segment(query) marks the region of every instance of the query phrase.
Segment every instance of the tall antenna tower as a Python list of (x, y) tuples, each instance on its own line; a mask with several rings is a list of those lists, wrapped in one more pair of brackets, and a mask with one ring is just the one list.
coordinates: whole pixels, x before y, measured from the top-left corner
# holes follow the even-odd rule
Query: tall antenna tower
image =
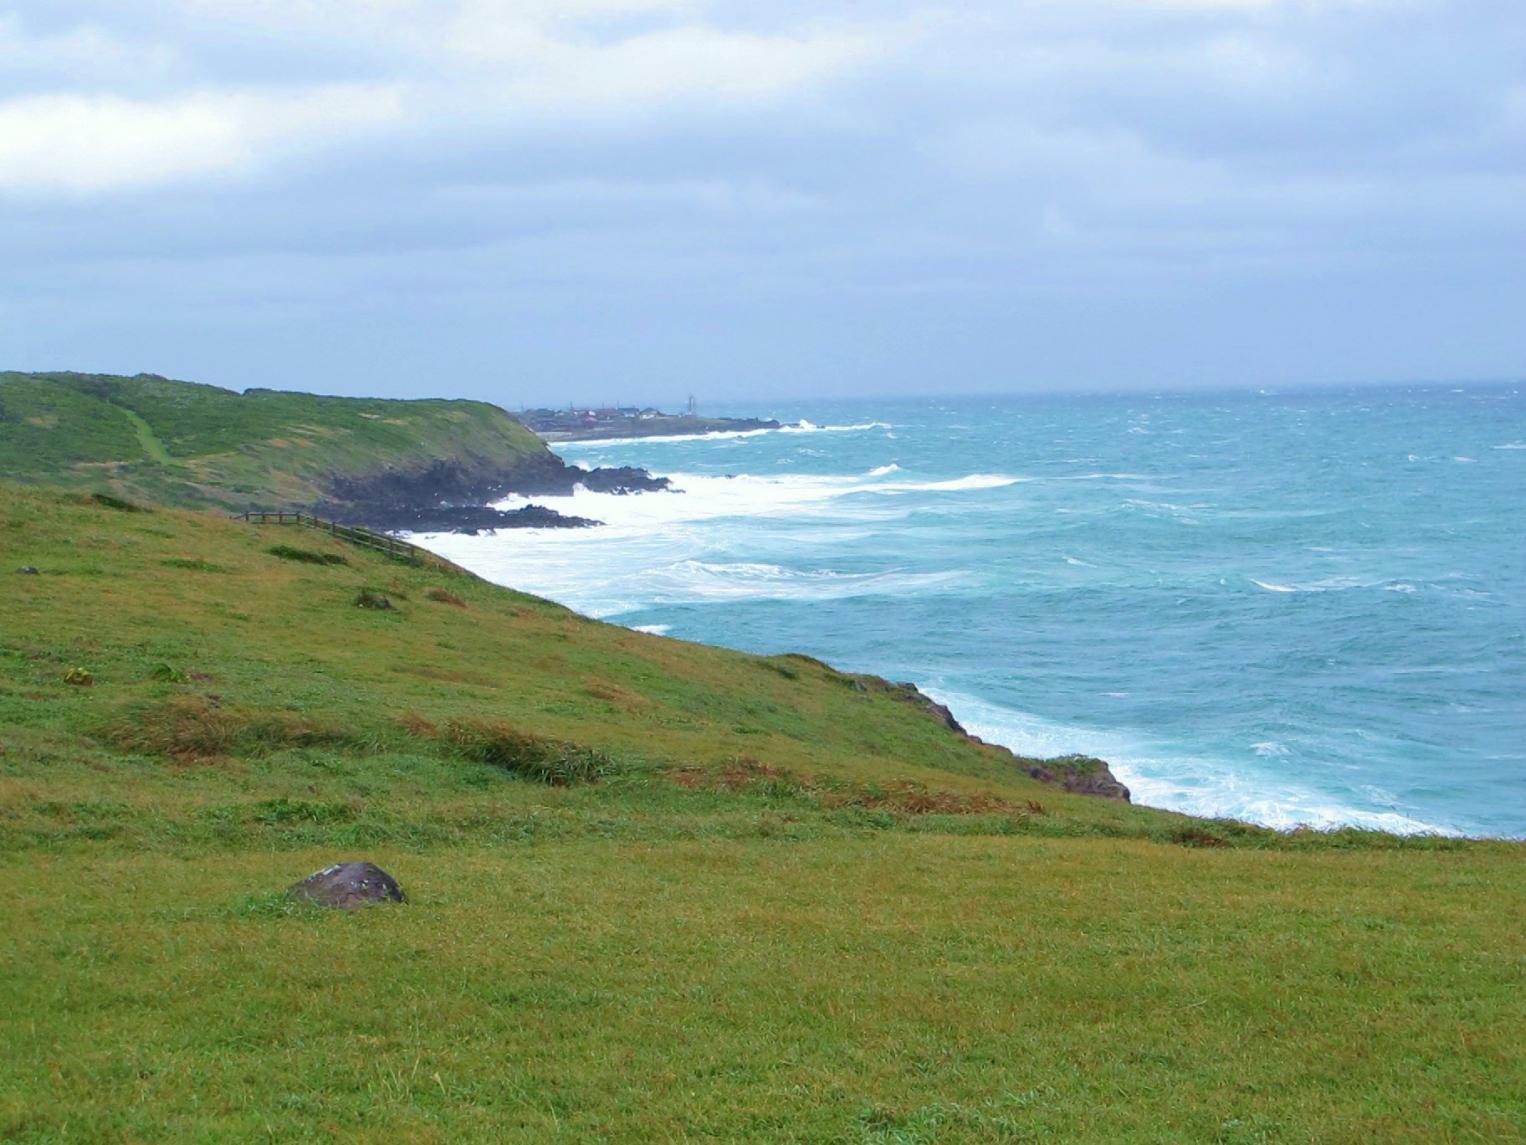
[(691, 394), (688, 398), (687, 405), (687, 414), (691, 417), (696, 416), (697, 410), (697, 405), (695, 396)]

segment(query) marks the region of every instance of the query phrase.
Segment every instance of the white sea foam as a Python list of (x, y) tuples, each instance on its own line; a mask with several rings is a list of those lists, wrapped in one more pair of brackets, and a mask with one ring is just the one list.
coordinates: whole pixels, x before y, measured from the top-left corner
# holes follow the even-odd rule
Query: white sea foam
[(1247, 578), (1253, 584), (1266, 591), (1281, 593), (1318, 593), (1339, 592), (1357, 589), (1375, 589), (1406, 594), (1418, 591), (1417, 586), (1410, 582), (1380, 578), (1352, 576), (1336, 576), (1309, 582), (1282, 583), (1273, 581), (1265, 581), (1252, 577)]
[(862, 491), (878, 493), (897, 493), (950, 492), (981, 490), (1001, 488), (1032, 480), (1028, 478), (999, 474), (972, 474), (964, 477), (938, 481), (885, 483), (867, 487)]
[(1200, 504), (1188, 506), (1164, 501), (1157, 501), (1141, 498), (1126, 498), (1119, 507), (1125, 511), (1168, 520), (1183, 525), (1196, 526), (1200, 524), (1197, 518), (1187, 515), (1189, 511), (1210, 507)]
[[(512, 496), (497, 503), (497, 507), (511, 510), (530, 503), (548, 505), (562, 512), (599, 520), (614, 528), (648, 530), (655, 527), (726, 517), (768, 517), (806, 513), (830, 517), (861, 518), (874, 515), (862, 500), (849, 504), (833, 504), (862, 493), (882, 498), (905, 494), (959, 493), (1003, 488), (1029, 479), (1018, 476), (982, 473), (941, 480), (886, 480), (887, 466), (859, 476), (794, 475), (760, 476), (749, 474), (728, 476), (676, 473), (669, 475), (676, 492), (623, 495), (591, 492), (580, 485), (571, 497), (531, 498)], [(548, 532), (559, 537), (570, 537), (566, 530), (521, 530), (516, 534)]]
[(897, 464), (892, 462), (886, 465), (880, 466), (870, 470), (866, 475), (869, 477), (878, 477), (901, 471), (901, 467)]
[[(1130, 789), (1134, 802), (1212, 818), (1232, 818), (1284, 830), (1304, 826), (1321, 829), (1354, 826), (1403, 834), (1459, 835), (1455, 829), (1418, 819), (1390, 806), (1359, 806), (1309, 787), (1283, 780), (1262, 765), (1255, 768), (1192, 756), (1151, 741), (1148, 737), (1064, 725), (971, 696), (924, 684), (921, 690), (948, 707), (971, 733), (1024, 755), (1042, 758), (1078, 753), (1102, 757)], [(1274, 760), (1287, 752), (1283, 745), (1269, 741), (1251, 746), (1257, 757)]]
[(834, 425), (818, 426), (804, 419), (795, 424), (781, 426), (779, 432), (783, 433), (844, 432), (862, 432), (875, 429), (892, 429), (891, 424), (880, 421), (875, 421), (845, 425)]
[(960, 495), (1014, 484), (1021, 478), (993, 473), (931, 481), (897, 480), (897, 474), (846, 476), (801, 475), (724, 477), (679, 473), (670, 475), (678, 492), (621, 495), (590, 492), (580, 486), (570, 498), (507, 498), (497, 505), (508, 510), (532, 503), (549, 504), (561, 512), (607, 522), (598, 529), (514, 529), (495, 535), (427, 534), (419, 538), (428, 547), (495, 582), (555, 599), (591, 616), (609, 618), (652, 605), (754, 599), (809, 601), (940, 592), (961, 584), (970, 574), (957, 571), (913, 573), (893, 568), (862, 572), (830, 568), (794, 569), (758, 562), (727, 562), (704, 558), (711, 552), (714, 523), (722, 519), (809, 518), (813, 529), (860, 530), (873, 522), (899, 519), (912, 509), (897, 494)]
[(767, 563), (747, 562), (711, 562), (689, 559), (648, 571), (641, 577), (648, 598), (655, 603), (680, 603), (713, 600), (829, 600), (924, 591), (960, 583), (965, 577), (957, 572), (913, 573), (895, 571), (879, 573), (852, 573), (829, 569), (794, 570)]
[(647, 625), (635, 625), (629, 626), (635, 631), (653, 635), (665, 635), (671, 630), (671, 626), (666, 624), (649, 624)]
[(704, 433), (659, 435), (635, 437), (556, 441), (553, 445), (557, 451), (661, 443), (738, 440), (776, 433), (848, 433), (891, 428), (888, 423), (877, 421), (847, 425), (829, 425), (819, 426), (801, 419), (798, 423), (782, 425), (777, 428), (761, 428), (749, 430), (729, 430)]
[(1275, 583), (1262, 581), (1254, 578), (1250, 578), (1252, 583), (1265, 590), (1273, 592), (1284, 593), (1293, 593), (1301, 591), (1294, 587)]
[(666, 536), (642, 536), (635, 530), (511, 530), (495, 536), (430, 535), (419, 538), (430, 548), (495, 582), (555, 599), (588, 615), (606, 619), (657, 605), (774, 600), (805, 602), (947, 591), (965, 581), (968, 575), (957, 571), (915, 572), (897, 569), (859, 573), (830, 568), (792, 569), (765, 562), (705, 560), (696, 555), (703, 547), (691, 529), (670, 530)]
[(1505, 450), (1509, 451), (1516, 450), (1526, 450), (1526, 442), (1511, 442), (1491, 447), (1496, 450)]

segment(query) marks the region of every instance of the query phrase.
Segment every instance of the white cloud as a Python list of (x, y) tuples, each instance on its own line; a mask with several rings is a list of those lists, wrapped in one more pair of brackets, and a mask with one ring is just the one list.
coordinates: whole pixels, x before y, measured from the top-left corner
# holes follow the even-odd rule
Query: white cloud
[[(172, 0), (183, 21), (153, 25), (165, 43), (125, 41), (90, 23), (47, 36), (29, 35), (17, 17), (0, 16), (0, 62), (23, 80), (21, 93), (0, 101), (0, 191), (101, 192), (260, 169), (292, 149), (342, 144), (357, 130), (399, 124), (406, 90), (410, 116), (426, 128), (512, 131), (523, 124), (566, 118), (623, 118), (770, 100), (844, 74), (883, 51), (885, 39), (865, 24), (801, 25), (766, 32), (719, 25), (703, 0)], [(208, 80), (206, 61), (216, 61), (228, 37), (248, 34), (267, 52), (294, 51), (315, 74), (305, 86), (236, 86)], [(311, 53), (315, 44), (352, 70), (357, 63), (384, 78), (368, 84), (324, 83), (339, 78)]]
[(680, 100), (714, 99), (728, 102), (769, 97), (838, 75), (878, 53), (880, 44), (864, 32), (815, 32), (794, 36), (745, 33), (700, 26), (684, 26), (651, 31), (607, 43), (555, 38), (536, 26), (516, 22), (483, 26), (473, 23), (457, 25), (449, 46), (464, 58), (493, 69), (490, 85), (519, 108), (553, 114), (611, 111), (624, 113)]
[(783, 216), (816, 209), (824, 205), (818, 197), (764, 181), (710, 180), (618, 181), (603, 179), (577, 179), (505, 185), (459, 185), (440, 189), (435, 196), (439, 202), (452, 206), (511, 211), (553, 208), (567, 213), (592, 208), (628, 212), (636, 206), (720, 215)]
[(350, 85), (291, 91), (220, 91), (193, 93), (159, 100), (134, 100), (116, 96), (57, 93), (24, 96), (0, 102), (0, 190), (15, 192), (59, 191), (86, 193), (138, 187), (247, 169), (319, 140), (343, 138), (357, 130), (395, 121), (403, 114), (399, 92), (394, 88)]
[(122, 38), (97, 24), (81, 24), (66, 31), (49, 34), (31, 34), (19, 17), (13, 14), (0, 14), (0, 73), (17, 78), (46, 76), (86, 78), (93, 82), (108, 80), (136, 80), (165, 74), (176, 60), (176, 53), (167, 44), (141, 42)]
[(675, 101), (715, 99), (728, 103), (769, 97), (839, 75), (883, 51), (887, 38), (882, 26), (863, 22), (802, 22), (766, 31), (725, 21), (701, 0), (453, 0), (449, 3), (392, 0), (180, 0), (196, 13), (257, 25), (266, 34), (294, 37), (322, 36), (336, 44), (377, 51), (445, 105), (458, 95), (508, 103), (505, 110), (553, 116), (635, 112), (671, 106)]
[(756, 20), (728, 20), (712, 0), (290, 0), (178, 0), (191, 14), (250, 25), (267, 35), (296, 38), (320, 36), (337, 45), (380, 52), (421, 86), (445, 94), (482, 80), (487, 96), (498, 93), (542, 114), (588, 114), (601, 110), (626, 113), (687, 98), (732, 101), (770, 96), (838, 75), (886, 48), (885, 25), (863, 20), (798, 20), (779, 28), (777, 18), (763, 31)]

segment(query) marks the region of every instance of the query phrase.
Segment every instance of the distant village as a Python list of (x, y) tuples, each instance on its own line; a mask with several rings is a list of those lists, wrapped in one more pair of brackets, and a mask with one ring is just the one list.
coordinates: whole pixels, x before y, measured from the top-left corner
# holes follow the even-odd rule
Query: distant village
[(691, 397), (684, 413), (669, 414), (654, 407), (620, 406), (583, 406), (572, 404), (562, 409), (539, 408), (522, 410), (516, 417), (546, 441), (593, 440), (615, 438), (743, 431), (780, 428), (780, 423), (773, 419), (702, 417), (697, 412), (695, 400)]

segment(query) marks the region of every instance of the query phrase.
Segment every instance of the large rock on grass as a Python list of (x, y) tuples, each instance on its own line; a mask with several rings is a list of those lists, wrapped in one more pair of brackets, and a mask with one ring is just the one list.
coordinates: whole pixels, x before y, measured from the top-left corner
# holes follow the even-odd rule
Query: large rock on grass
[(369, 861), (339, 863), (320, 870), (288, 888), (287, 894), (290, 898), (310, 901), (321, 906), (340, 909), (351, 909), (377, 902), (405, 902), (406, 898), (400, 886), (389, 874)]

